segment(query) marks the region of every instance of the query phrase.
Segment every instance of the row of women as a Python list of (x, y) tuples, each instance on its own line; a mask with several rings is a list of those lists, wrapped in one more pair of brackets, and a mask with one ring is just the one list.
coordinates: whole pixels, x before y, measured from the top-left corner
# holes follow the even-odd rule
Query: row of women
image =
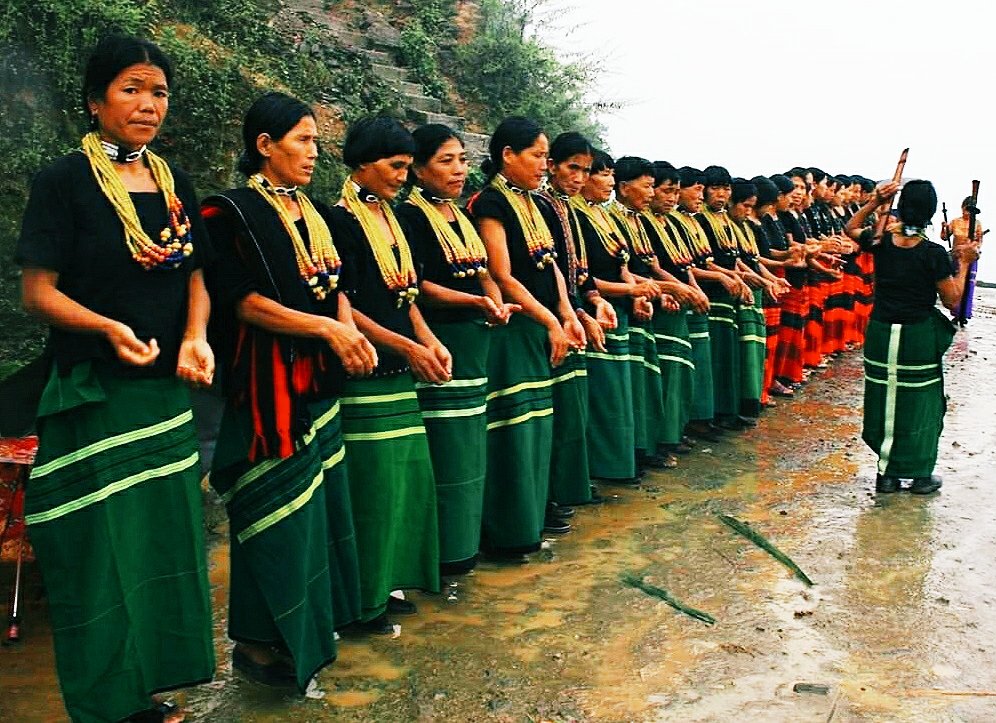
[[(410, 132), (385, 116), (360, 120), (347, 132), (342, 158), (351, 170), (339, 199), (328, 205), (304, 193), (318, 158), (318, 130), (310, 107), (282, 93), (266, 93), (245, 114), (241, 168), (246, 184), (199, 201), (184, 173), (148, 149), (166, 115), (172, 67), (159, 48), (142, 39), (114, 36), (99, 43), (87, 65), (83, 95), (92, 126), (81, 147), (42, 170), (34, 181), (18, 246), (26, 308), (50, 324), (51, 373), (39, 406), (39, 452), (28, 490), (26, 516), (49, 597), (59, 681), (73, 721), (182, 720), (183, 712), (154, 694), (210, 680), (214, 664), (195, 427), (186, 384), (221, 390), (225, 400), (209, 482), (227, 506), (231, 551), (229, 624), (234, 668), (254, 681), (304, 690), (317, 672), (336, 658), (336, 632), (387, 633), (393, 615), (416, 612), (395, 590), (439, 591), (441, 577), (471, 570), (480, 552), (513, 563), (539, 548), (543, 532), (566, 531), (573, 506), (601, 501), (591, 482), (637, 485), (642, 469), (672, 467), (694, 442), (753, 424), (768, 388), (788, 390), (798, 375), (764, 371), (782, 345), (766, 347), (765, 310), (782, 301), (782, 324), (801, 334), (786, 298), (797, 288), (788, 272), (826, 275), (832, 300), (841, 243), (834, 220), (855, 184), (813, 172), (817, 229), (795, 233), (806, 217), (806, 176), (742, 179), (628, 157), (614, 161), (574, 132), (549, 141), (535, 122), (507, 118), (490, 141), (490, 180), (464, 211), (456, 205), (467, 179), (467, 158), (457, 133), (435, 124)], [(822, 356), (857, 337), (830, 330), (816, 348)], [(830, 317), (835, 304), (814, 305)]]

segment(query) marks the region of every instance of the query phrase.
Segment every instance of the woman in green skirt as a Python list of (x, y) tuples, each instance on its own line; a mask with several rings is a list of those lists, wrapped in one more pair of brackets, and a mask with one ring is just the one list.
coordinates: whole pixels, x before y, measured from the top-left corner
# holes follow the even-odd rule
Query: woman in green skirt
[(133, 37), (111, 36), (98, 43), (86, 66), (82, 93), (92, 126), (81, 147), (44, 168), (33, 181), (16, 255), (23, 268), (24, 307), (50, 326), (48, 350), (54, 360), (38, 411), (39, 449), (26, 496), (26, 520), (47, 591), (59, 681), (69, 718), (78, 723), (130, 720), (179, 721), (183, 716), (175, 707), (152, 699), (153, 693), (209, 681), (214, 665), (196, 436), (185, 382), (210, 385), (215, 362), (205, 336), (209, 304), (201, 269), (208, 247), (193, 188), (184, 174), (148, 149), (165, 117), (172, 74), (170, 62), (156, 45)]
[(665, 424), (661, 364), (658, 356), (654, 317), (660, 314), (677, 314), (681, 309), (681, 305), (698, 299), (694, 290), (677, 280), (662, 268), (642, 216), (649, 208), (654, 195), (655, 178), (653, 164), (641, 157), (617, 158), (615, 170), (616, 202), (609, 206), (620, 233), (627, 237), (631, 249), (630, 268), (638, 280), (652, 282), (658, 293), (652, 298), (651, 317), (644, 320), (634, 316), (630, 324), (631, 372), (633, 376), (635, 435), (637, 462), (639, 466), (650, 468), (672, 468), (678, 466), (677, 458), (667, 449), (662, 455), (657, 452)]
[(523, 313), (513, 315), (508, 325), (496, 329), (490, 350), (488, 397), (488, 465), (483, 522), (484, 542), (497, 557), (521, 562), (522, 554), (538, 550), (546, 514), (553, 437), (552, 368), (560, 366), (570, 350), (585, 347), (585, 334), (568, 299), (564, 279), (556, 265), (553, 239), (533, 196), (545, 177), (549, 144), (539, 125), (522, 117), (505, 118), (491, 137), (486, 170), (490, 177), (486, 188), (472, 200), (470, 209), (488, 251), (488, 270), (501, 290), (504, 299), (520, 305)]
[(419, 381), (416, 386), (426, 428), (436, 484), (441, 572), (445, 575), (463, 574), (475, 566), (479, 548), (487, 458), (487, 367), (492, 327), (505, 325), (518, 306), (503, 303), (500, 290), (487, 273), (487, 252), (468, 216), (454, 204), (463, 191), (468, 169), (467, 156), (462, 140), (450, 127), (431, 123), (414, 131), (414, 187), (396, 214), (407, 226), (408, 239), (422, 266), (419, 306), (426, 323), (453, 356), (452, 379), (442, 385)]
[[(550, 147), (548, 184), (538, 192), (538, 204), (554, 239), (557, 265), (564, 279), (569, 300), (584, 328), (590, 349), (605, 354), (605, 334), (617, 326), (615, 310), (599, 293), (591, 276), (576, 209), (570, 200), (580, 193), (590, 173), (593, 149), (585, 138), (576, 131), (558, 135)], [(586, 505), (602, 498), (594, 496), (590, 478), (587, 431), (589, 404), (588, 374), (585, 350), (572, 350), (561, 365), (553, 370), (554, 440), (550, 479), (550, 503), (546, 523), (546, 530), (563, 529), (567, 525), (554, 519), (572, 505)]]
[(613, 158), (603, 151), (595, 150), (590, 174), (579, 195), (571, 199), (586, 252), (589, 273), (600, 295), (611, 303), (617, 319), (616, 327), (605, 332), (604, 352), (590, 347), (587, 354), (589, 386), (589, 418), (587, 431), (589, 467), (592, 478), (610, 484), (638, 484), (635, 454), (635, 428), (632, 379), (630, 374), (629, 325), (633, 314), (645, 316), (650, 313), (650, 300), (658, 295), (657, 287), (648, 281), (638, 282), (629, 269), (630, 250), (628, 242), (618, 229), (604, 206), (610, 199), (615, 185)]
[(936, 211), (937, 197), (930, 181), (910, 181), (905, 184), (897, 205), (899, 218), (878, 239), (873, 228), (862, 228), (867, 218), (896, 194), (899, 185), (891, 182), (875, 190), (874, 195), (847, 223), (846, 233), (875, 257), (875, 297), (864, 345), (865, 383), (863, 439), (879, 457), (876, 482), (877, 493), (899, 492), (902, 479), (911, 479), (910, 493), (927, 495), (941, 488), (941, 478), (933, 475), (946, 405), (943, 384), (943, 356), (956, 332), (950, 320), (935, 306), (938, 295), (946, 308), (957, 311), (965, 288), (968, 268), (979, 255), (971, 245), (956, 249), (957, 271), (947, 250), (927, 238), (925, 231)]
[(414, 383), (443, 384), (452, 380), (452, 358), (445, 345), (433, 334), (414, 302), (420, 291), (416, 263), (405, 230), (389, 204), (406, 184), (415, 149), (412, 135), (393, 119), (381, 116), (362, 118), (348, 130), (342, 157), (351, 171), (334, 212), (333, 232), (348, 268), (355, 269), (356, 277), (349, 294), (357, 326), (379, 349), (379, 362), (371, 379), (348, 379), (342, 405), (353, 515), (357, 536), (360, 565), (363, 630), (389, 634), (394, 628), (387, 614), (414, 614), (415, 604), (390, 594), (393, 590), (416, 589), (438, 593), (440, 575), (436, 491), (429, 445)]
[(718, 283), (706, 287), (710, 300), (709, 324), (714, 392), (714, 408), (716, 424), (727, 430), (741, 430), (755, 423), (740, 416), (741, 386), (741, 348), (738, 321), (740, 307), (745, 304), (754, 305), (753, 290), (742, 280), (738, 267), (740, 260), (739, 249), (728, 211), (732, 180), (728, 171), (721, 166), (710, 166), (704, 170), (704, 204), (696, 218), (710, 244), (712, 252), (711, 270), (719, 274)]
[(212, 465), (211, 484), (226, 504), (230, 531), (230, 577), (229, 636), (234, 640), (233, 667), (262, 684), (296, 686), (302, 693), (315, 673), (335, 658), (334, 631), (360, 618), (359, 573), (344, 454), (339, 402), (347, 374), (368, 375), (376, 362), (375, 350), (354, 325), (344, 290), (349, 284), (349, 269), (344, 269), (328, 227), (329, 209), (310, 200), (301, 189), (310, 181), (318, 153), (317, 127), (311, 108), (296, 99), (276, 92), (264, 95), (250, 106), (243, 125), (244, 152), (239, 166), (248, 184), (204, 200), (202, 210), (218, 252), (207, 278), (215, 303), (211, 334), (219, 350), (226, 402)]
[(786, 283), (774, 275), (761, 262), (761, 252), (758, 240), (763, 243), (765, 238), (763, 230), (751, 220), (757, 199), (757, 188), (752, 182), (737, 178), (732, 182), (728, 213), (731, 221), (731, 228), (737, 242), (739, 257), (736, 268), (753, 292), (753, 304), (740, 304), (737, 314), (740, 348), (740, 415), (748, 420), (758, 417), (763, 407), (764, 373), (767, 345), (766, 324), (763, 306), (765, 300), (776, 302)]
[(660, 451), (671, 456), (691, 451), (690, 440), (682, 434), (689, 420), (693, 394), (695, 366), (688, 326), (688, 311), (684, 307), (707, 313), (709, 306), (708, 299), (698, 286), (690, 271), (694, 261), (691, 253), (674, 223), (667, 215), (675, 209), (679, 187), (678, 171), (665, 162), (654, 162), (655, 185), (650, 207), (640, 215), (650, 239), (661, 272), (689, 287), (690, 299), (679, 312), (666, 312), (662, 310), (654, 315), (654, 331), (661, 371), (664, 414), (658, 437)]

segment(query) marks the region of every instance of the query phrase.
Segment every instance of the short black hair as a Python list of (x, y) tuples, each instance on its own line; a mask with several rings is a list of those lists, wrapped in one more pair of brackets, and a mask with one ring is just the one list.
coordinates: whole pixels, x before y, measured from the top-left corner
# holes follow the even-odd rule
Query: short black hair
[(354, 123), (348, 130), (343, 148), (343, 162), (351, 169), (356, 170), (360, 165), (399, 155), (414, 155), (416, 148), (412, 134), (395, 119), (388, 116), (380, 115), (364, 117)]
[(931, 182), (926, 180), (912, 180), (905, 183), (897, 203), (897, 211), (899, 216), (905, 224), (923, 227), (928, 225), (936, 212), (937, 204), (937, 197), (936, 192)]
[(248, 176), (259, 171), (263, 164), (263, 158), (257, 147), (257, 138), (264, 133), (274, 141), (279, 141), (305, 117), (315, 117), (312, 109), (302, 101), (280, 92), (273, 91), (265, 94), (252, 103), (246, 114), (243, 122), (242, 135), (244, 148), (237, 165), (238, 171)]
[(820, 169), (815, 167), (808, 168), (808, 172), (812, 175), (814, 183), (819, 183), (825, 179), (828, 174), (824, 171)]
[(556, 164), (562, 163), (572, 156), (579, 155), (593, 155), (594, 150), (590, 142), (581, 134), (574, 131), (559, 134), (550, 145), (549, 158)]
[(776, 186), (780, 194), (787, 194), (794, 190), (794, 184), (788, 176), (783, 174), (776, 174), (770, 177), (771, 182)]
[(666, 161), (654, 161), (653, 165), (655, 181), (655, 188), (667, 182), (680, 183), (680, 175), (673, 165)]
[(757, 176), (751, 179), (751, 182), (755, 187), (757, 194), (757, 206), (763, 206), (775, 203), (780, 193), (779, 189), (768, 177), (762, 176)]
[(453, 129), (443, 124), (425, 124), (411, 133), (415, 144), (414, 163), (420, 166), (425, 165), (436, 153), (443, 144), (451, 139), (457, 139), (463, 147), (464, 142), (461, 136)]
[(705, 187), (713, 187), (730, 186), (732, 182), (731, 176), (728, 170), (721, 166), (715, 165), (711, 165), (703, 170), (704, 180)]
[(591, 172), (592, 174), (600, 172), (607, 169), (611, 170), (615, 168), (615, 164), (611, 155), (604, 151), (599, 149), (594, 149), (593, 156), (593, 162)]
[(742, 178), (732, 179), (731, 186), (730, 204), (740, 203), (750, 198), (758, 196), (758, 190), (754, 183)]
[(82, 89), (82, 100), (84, 112), (90, 117), (90, 128), (96, 129), (96, 119), (89, 113), (89, 101), (103, 99), (110, 84), (123, 70), (133, 65), (147, 63), (157, 67), (163, 72), (168, 86), (172, 86), (172, 63), (166, 55), (156, 44), (142, 38), (119, 34), (113, 34), (103, 37), (92, 50), (85, 68)]
[(704, 185), (705, 180), (703, 172), (701, 170), (688, 166), (679, 169), (679, 174), (680, 184), (682, 188), (689, 187), (700, 184)]
[(654, 170), (653, 165), (649, 160), (639, 157), (631, 156), (627, 156), (616, 159), (615, 166), (615, 183), (617, 188), (621, 183), (631, 181), (646, 176), (654, 178)]

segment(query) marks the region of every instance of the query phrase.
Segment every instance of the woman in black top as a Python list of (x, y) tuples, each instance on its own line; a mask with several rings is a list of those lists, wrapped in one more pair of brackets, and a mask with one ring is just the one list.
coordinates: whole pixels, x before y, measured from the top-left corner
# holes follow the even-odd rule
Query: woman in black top
[(516, 560), (539, 547), (547, 503), (553, 427), (551, 366), (559, 366), (571, 348), (584, 349), (586, 337), (567, 296), (565, 281), (556, 264), (554, 241), (533, 195), (545, 177), (549, 148), (547, 137), (536, 123), (521, 117), (506, 118), (490, 138), (488, 171), (492, 174), (487, 187), (471, 202), (470, 209), (488, 251), (488, 269), (507, 300), (519, 304), (523, 309), (493, 335), (489, 361), (488, 462), (483, 525), (484, 539), (498, 553)]
[(968, 266), (979, 256), (971, 246), (958, 250), (956, 271), (945, 248), (928, 240), (925, 231), (936, 211), (936, 193), (929, 181), (910, 181), (905, 184), (897, 206), (899, 221), (889, 226), (882, 237), (877, 239), (873, 229), (861, 227), (874, 209), (888, 202), (898, 190), (898, 184), (886, 184), (849, 220), (845, 231), (875, 257), (875, 299), (865, 339), (865, 393), (863, 439), (879, 456), (876, 491), (882, 493), (898, 492), (901, 478), (913, 479), (909, 491), (925, 495), (940, 489), (941, 478), (933, 476), (945, 408), (942, 361), (955, 332), (952, 324), (935, 306), (938, 295), (946, 308), (956, 310), (964, 292)]
[(314, 674), (335, 658), (334, 630), (357, 620), (360, 613), (358, 567), (339, 411), (346, 374), (369, 375), (376, 363), (375, 349), (355, 327), (344, 291), (349, 285), (350, 269), (342, 264), (327, 224), (329, 208), (311, 201), (301, 189), (310, 181), (318, 153), (318, 130), (310, 107), (282, 93), (267, 93), (248, 109), (243, 128), (244, 152), (239, 165), (249, 184), (206, 199), (202, 210), (219, 254), (208, 275), (215, 306), (211, 329), (218, 346), (227, 404), (212, 465), (211, 484), (225, 502), (230, 522), (231, 569), (229, 635), (235, 642), (232, 666), (261, 683), (296, 686), (303, 692)]
[(433, 591), (439, 590), (439, 545), (435, 483), (426, 435), (414, 383), (442, 384), (451, 380), (452, 359), (445, 345), (433, 334), (414, 302), (419, 292), (418, 264), (404, 227), (394, 213), (391, 203), (406, 183), (415, 148), (411, 134), (392, 118), (381, 116), (361, 119), (348, 130), (342, 158), (352, 170), (333, 214), (332, 232), (347, 266), (355, 270), (355, 281), (348, 292), (356, 325), (378, 348), (380, 359), (371, 379), (348, 379), (342, 403), (352, 506), (360, 563), (363, 628), (371, 632), (390, 633), (394, 629), (387, 613), (406, 614), (416, 612), (412, 602), (390, 595), (393, 590), (409, 588)]
[(214, 665), (199, 482), (198, 450), (187, 391), (181, 381), (210, 385), (215, 361), (205, 335), (209, 304), (200, 269), (209, 243), (196, 209), (197, 198), (186, 176), (148, 149), (165, 117), (172, 74), (170, 62), (156, 45), (134, 37), (112, 36), (99, 42), (87, 64), (82, 93), (92, 126), (81, 147), (42, 170), (33, 183), (16, 255), (23, 268), (24, 307), (51, 326), (52, 371), (38, 410), (39, 449), (26, 498), (26, 519), (48, 592), (60, 684), (68, 713), (74, 721), (121, 720), (137, 714), (144, 720), (179, 720), (178, 712), (153, 703), (151, 693), (210, 680)]
[(416, 182), (407, 200), (397, 208), (397, 217), (407, 224), (407, 237), (422, 265), (420, 307), (428, 327), (453, 355), (452, 381), (439, 385), (419, 383), (417, 389), (433, 462), (439, 520), (441, 573), (445, 574), (465, 573), (474, 567), (478, 553), (487, 459), (487, 366), (493, 327), (505, 325), (519, 306), (503, 302), (501, 292), (487, 272), (487, 252), (469, 218), (454, 202), (462, 194), (469, 166), (463, 141), (447, 126), (432, 124), (416, 129), (413, 170)]

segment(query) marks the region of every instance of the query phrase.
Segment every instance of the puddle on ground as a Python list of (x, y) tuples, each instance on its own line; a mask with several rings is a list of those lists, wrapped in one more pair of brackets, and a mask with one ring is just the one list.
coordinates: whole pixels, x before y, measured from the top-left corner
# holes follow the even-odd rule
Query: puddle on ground
[[(996, 409), (978, 389), (991, 389), (996, 351), (996, 319), (978, 318), (958, 338), (949, 356), (947, 388), (952, 397), (937, 470), (948, 477), (941, 494), (927, 499), (901, 494), (875, 499), (873, 458), (860, 440), (861, 366), (859, 352), (843, 356), (794, 399), (767, 413), (758, 428), (683, 457), (679, 469), (649, 475), (641, 489), (607, 488), (617, 500), (578, 510), (574, 532), (556, 539), (525, 566), (506, 567), (483, 562), (472, 575), (457, 579), (456, 598), (412, 594), (420, 614), (402, 619), (400, 637), (341, 640), (338, 661), (321, 674), (307, 699), (266, 691), (231, 675), (225, 627), (227, 552), (223, 522), (217, 529), (210, 557), (219, 669), (216, 682), (178, 695), (193, 721), (723, 721), (748, 717), (768, 721), (996, 720), (996, 698), (964, 694), (996, 691), (996, 593), (990, 585), (996, 565), (996, 492), (991, 484), (996, 454)], [(51, 643), (36, 570), (29, 570), (23, 644), (0, 651), (0, 720), (57, 721), (61, 711), (52, 665)], [(748, 523), (793, 559), (817, 584), (809, 589), (774, 558), (721, 523), (716, 515), (726, 513)], [(716, 625), (707, 625), (620, 581), (623, 573), (634, 573), (689, 606), (715, 616)]]

